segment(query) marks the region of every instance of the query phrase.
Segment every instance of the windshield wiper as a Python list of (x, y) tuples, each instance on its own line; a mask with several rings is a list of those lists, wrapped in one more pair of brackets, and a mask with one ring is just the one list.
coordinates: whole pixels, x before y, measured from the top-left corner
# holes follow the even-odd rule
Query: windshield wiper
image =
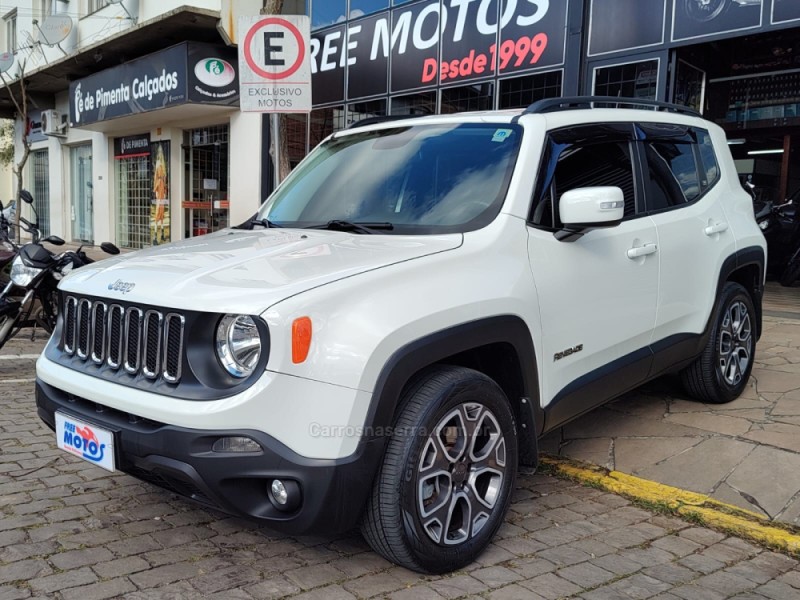
[(322, 229), (367, 234), (372, 234), (377, 231), (384, 230), (394, 230), (394, 225), (389, 222), (352, 222), (344, 220), (332, 220), (323, 224), (307, 226), (306, 229)]
[(282, 226), (275, 223), (266, 218), (258, 219), (254, 218), (249, 221), (253, 225), (259, 225), (266, 228), (281, 228)]

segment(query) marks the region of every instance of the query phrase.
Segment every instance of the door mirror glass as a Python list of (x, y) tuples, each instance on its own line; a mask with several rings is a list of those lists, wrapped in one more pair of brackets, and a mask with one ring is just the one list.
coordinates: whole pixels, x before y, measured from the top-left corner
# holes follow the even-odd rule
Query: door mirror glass
[(116, 255), (120, 253), (119, 249), (111, 242), (103, 242), (100, 246), (103, 251), (108, 254), (112, 255)]
[(21, 190), (20, 192), (20, 196), (21, 200), (27, 204), (32, 205), (34, 201), (33, 197), (29, 191), (25, 190)]
[(50, 236), (46, 238), (42, 241), (49, 243), (53, 245), (58, 246), (64, 245), (65, 241), (61, 238), (57, 236)]

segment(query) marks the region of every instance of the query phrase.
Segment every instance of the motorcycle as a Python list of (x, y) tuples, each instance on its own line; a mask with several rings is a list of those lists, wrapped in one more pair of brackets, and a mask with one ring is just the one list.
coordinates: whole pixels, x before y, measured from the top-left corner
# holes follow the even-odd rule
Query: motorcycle
[(13, 221), (13, 205), (5, 208), (0, 200), (0, 288), (4, 288), (8, 282), (9, 276), (10, 265), (17, 252), (17, 247), (11, 235), (11, 229)]
[[(35, 337), (36, 328), (44, 329), (49, 335), (55, 327), (58, 314), (58, 299), (57, 286), (59, 281), (72, 270), (93, 262), (85, 253), (82, 246), (77, 250), (56, 254), (44, 247), (43, 242), (59, 247), (65, 243), (63, 239), (53, 235), (41, 240), (37, 214), (33, 206), (33, 196), (24, 189), (20, 194), (22, 201), (31, 206), (35, 219), (33, 223), (23, 217), (19, 219), (22, 227), (32, 238), (31, 242), (18, 247), (11, 265), (10, 280), (0, 294), (0, 348), (24, 328), (32, 328), (31, 340)], [(101, 249), (112, 256), (118, 254), (120, 249), (108, 242), (103, 242)]]
[(800, 213), (797, 206), (800, 201), (800, 189), (782, 204), (776, 204), (771, 201), (755, 204), (755, 217), (759, 227), (767, 240), (768, 248), (768, 271), (777, 277), (781, 285), (789, 287), (800, 278)]

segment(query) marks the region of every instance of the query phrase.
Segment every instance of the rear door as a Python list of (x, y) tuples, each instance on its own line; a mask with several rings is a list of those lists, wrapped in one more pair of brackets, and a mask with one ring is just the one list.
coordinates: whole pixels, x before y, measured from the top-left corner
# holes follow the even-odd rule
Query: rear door
[(715, 301), (720, 270), (724, 260), (735, 252), (735, 240), (723, 207), (724, 186), (720, 180), (720, 171), (709, 133), (703, 129), (681, 125), (641, 123), (636, 127), (646, 187), (646, 208), (658, 230), (661, 281), (654, 335), (654, 350), (659, 351), (686, 339), (688, 334), (699, 334), (704, 331)]

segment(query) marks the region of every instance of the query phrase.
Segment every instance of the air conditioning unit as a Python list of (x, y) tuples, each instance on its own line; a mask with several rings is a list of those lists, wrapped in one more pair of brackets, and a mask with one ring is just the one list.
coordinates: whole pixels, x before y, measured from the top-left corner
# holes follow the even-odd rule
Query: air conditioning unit
[(65, 115), (61, 115), (59, 111), (50, 109), (42, 111), (41, 122), (42, 133), (45, 135), (56, 136), (65, 136), (66, 124)]

